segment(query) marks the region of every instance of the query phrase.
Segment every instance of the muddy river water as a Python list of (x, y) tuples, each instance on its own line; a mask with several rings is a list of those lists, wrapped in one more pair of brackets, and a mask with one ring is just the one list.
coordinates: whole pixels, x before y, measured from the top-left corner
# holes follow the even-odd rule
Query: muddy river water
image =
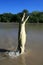
[[(25, 53), (17, 57), (13, 58), (13, 59), (2, 55), (1, 53), (0, 56), (0, 65), (43, 65), (43, 24), (26, 24), (26, 29), (27, 39), (25, 47)], [(15, 49), (17, 48), (18, 42), (18, 24), (12, 24), (14, 23), (11, 24), (6, 23), (8, 24), (6, 24), (2, 23), (4, 24), (0, 23), (0, 49), (16, 50)]]

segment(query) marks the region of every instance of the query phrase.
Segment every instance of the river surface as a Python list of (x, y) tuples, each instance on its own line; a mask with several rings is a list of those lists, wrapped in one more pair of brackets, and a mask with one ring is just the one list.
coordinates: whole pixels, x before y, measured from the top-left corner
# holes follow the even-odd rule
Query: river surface
[[(2, 55), (1, 53), (0, 58), (0, 65), (43, 65), (43, 24), (26, 24), (26, 29), (27, 39), (25, 47), (25, 53), (17, 57), (13, 58), (13, 59)], [(10, 24), (6, 23), (2, 23), (4, 24), (0, 23), (0, 49), (14, 50), (17, 48), (18, 42), (18, 26), (20, 25), (16, 24), (14, 24), (12, 23), (13, 24), (8, 23)]]

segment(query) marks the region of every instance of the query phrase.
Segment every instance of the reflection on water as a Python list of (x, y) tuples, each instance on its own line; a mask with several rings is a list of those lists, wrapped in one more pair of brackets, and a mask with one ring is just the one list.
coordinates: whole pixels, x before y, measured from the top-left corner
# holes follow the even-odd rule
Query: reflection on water
[[(13, 59), (12, 59), (3, 55), (2, 53), (0, 56), (0, 65), (7, 65), (5, 64), (10, 65), (43, 65), (43, 24), (27, 24), (26, 27), (27, 39), (25, 53), (24, 54), (17, 57)], [(17, 46), (18, 42), (17, 38), (18, 40), (18, 25), (16, 24), (0, 24), (0, 49), (4, 49), (15, 50)]]

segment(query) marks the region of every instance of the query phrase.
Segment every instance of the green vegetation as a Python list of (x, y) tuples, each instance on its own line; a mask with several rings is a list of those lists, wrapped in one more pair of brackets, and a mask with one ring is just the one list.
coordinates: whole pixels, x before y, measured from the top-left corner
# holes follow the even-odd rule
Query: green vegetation
[(26, 17), (29, 15), (30, 16), (27, 22), (30, 23), (43, 23), (43, 12), (39, 12), (35, 11), (31, 13), (28, 12), (28, 10), (24, 10), (21, 12), (16, 14), (8, 13), (0, 14), (0, 22), (20, 22), (24, 12), (26, 13)]

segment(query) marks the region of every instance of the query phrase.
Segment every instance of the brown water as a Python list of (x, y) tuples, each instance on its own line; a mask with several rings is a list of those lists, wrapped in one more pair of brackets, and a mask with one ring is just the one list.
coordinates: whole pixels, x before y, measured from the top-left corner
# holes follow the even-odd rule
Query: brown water
[[(0, 55), (0, 65), (43, 65), (43, 24), (27, 24), (26, 27), (27, 41), (26, 42), (25, 53), (24, 54), (14, 58), (15, 59), (10, 58), (5, 56), (5, 57), (2, 55)], [(17, 48), (18, 40), (17, 41), (18, 37), (18, 24), (0, 24), (0, 49), (6, 49), (15, 50)]]

